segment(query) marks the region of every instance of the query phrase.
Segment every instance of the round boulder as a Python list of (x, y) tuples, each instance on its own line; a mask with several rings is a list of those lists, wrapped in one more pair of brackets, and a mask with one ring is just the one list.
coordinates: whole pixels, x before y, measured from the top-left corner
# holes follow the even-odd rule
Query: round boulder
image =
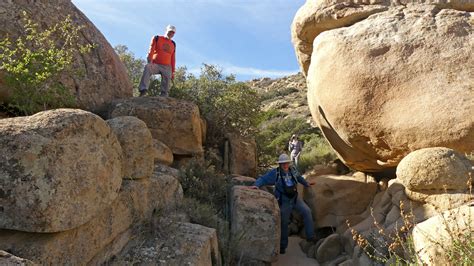
[(474, 93), (472, 79), (474, 73), (473, 62), (474, 36), (472, 4), (465, 4), (428, 5), (416, 2), (405, 6), (390, 5), (393, 1), (375, 1), (376, 4), (356, 3), (349, 1), (322, 1), (310, 0), (298, 13), (293, 24), (293, 41), (303, 70), (307, 73), (308, 93), (308, 103), (313, 117), (338, 155), (350, 168), (365, 172), (379, 172), (396, 167), (402, 158), (412, 151), (428, 147), (447, 147), (463, 152), (471, 152), (474, 148)]
[(0, 120), (0, 228), (31, 232), (57, 232), (75, 228), (87, 222), (108, 206), (117, 197), (122, 181), (121, 147), (115, 135), (111, 131), (106, 122), (96, 115), (86, 111), (70, 109), (59, 109), (37, 113), (32, 116)]
[(397, 168), (397, 179), (408, 189), (412, 191), (426, 191), (443, 193), (445, 190), (450, 191), (465, 191), (468, 187), (467, 183), (471, 172), (472, 175), (472, 164), (466, 157), (448, 148), (437, 147), (435, 148), (428, 148), (417, 150), (407, 155), (400, 163)]
[(123, 174), (124, 178), (134, 179), (147, 178), (151, 176), (154, 168), (154, 155), (153, 138), (145, 122), (133, 116), (121, 116), (107, 121), (112, 130), (116, 135), (121, 145), (123, 153)]
[[(25, 34), (25, 30), (22, 24), (23, 12), (26, 12), (32, 21), (39, 24), (39, 28), (43, 30), (63, 21), (70, 15), (74, 25), (83, 27), (78, 33), (77, 45), (94, 44), (94, 49), (89, 53), (81, 54), (75, 53), (72, 68), (76, 71), (65, 72), (59, 78), (60, 83), (66, 87), (74, 96), (79, 107), (96, 113), (105, 112), (106, 107), (112, 100), (132, 97), (133, 88), (124, 65), (110, 44), (102, 34), (93, 24), (70, 0), (64, 1), (20, 1), (0, 1), (0, 23), (2, 27), (0, 31), (0, 40), (8, 36), (13, 39)], [(64, 40), (58, 38), (54, 40), (60, 46)], [(3, 89), (0, 89), (0, 98), (5, 95), (1, 95)]]

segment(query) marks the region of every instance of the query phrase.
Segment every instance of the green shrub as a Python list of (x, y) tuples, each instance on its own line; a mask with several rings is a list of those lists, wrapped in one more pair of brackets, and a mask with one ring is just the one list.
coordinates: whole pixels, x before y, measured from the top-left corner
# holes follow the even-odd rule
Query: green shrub
[(118, 45), (113, 48), (117, 54), (126, 67), (128, 76), (133, 85), (133, 95), (138, 97), (139, 93), (138, 88), (143, 71), (146, 63), (144, 59), (136, 58), (134, 54), (129, 50), (127, 46), (123, 45)]
[(304, 172), (308, 170), (313, 166), (319, 164), (326, 164), (333, 160), (337, 158), (337, 156), (332, 148), (326, 140), (326, 139), (319, 134), (312, 134), (308, 135), (304, 135), (304, 139), (310, 139), (306, 141), (301, 154), (298, 167), (301, 172)]
[[(259, 172), (264, 172), (271, 166), (275, 164), (276, 159), (280, 153), (289, 153), (288, 148), (288, 142), (292, 134), (298, 134), (300, 139), (304, 142), (303, 152), (301, 156), (303, 161), (300, 165), (300, 171), (303, 172), (311, 165), (335, 158), (334, 154), (329, 146), (325, 141), (318, 128), (312, 128), (303, 118), (288, 118), (284, 119), (274, 119), (269, 122), (265, 119), (260, 120), (262, 127), (256, 138), (257, 140), (259, 164)], [(275, 114), (275, 111), (269, 110), (270, 114)], [(264, 112), (263, 116), (268, 115)]]
[(260, 99), (255, 90), (251, 88), (243, 82), (237, 82), (233, 75), (228, 76), (224, 76), (220, 68), (213, 65), (204, 64), (201, 70), (199, 77), (186, 73), (186, 69), (182, 68), (176, 71), (174, 84), (170, 92), (170, 96), (180, 99), (192, 101), (198, 105), (202, 116), (207, 120), (207, 142), (210, 146), (220, 143), (228, 132), (236, 132), (244, 136), (252, 135), (256, 132), (256, 128), (260, 112)]
[(190, 218), (191, 222), (213, 228), (217, 230), (219, 245), (224, 265), (234, 265), (234, 260), (235, 240), (231, 239), (227, 206), (228, 195), (227, 194), (229, 183), (226, 177), (216, 172), (215, 167), (206, 162), (193, 160), (185, 167), (180, 170), (180, 180), (183, 190), (185, 198), (182, 205), (181, 209), (185, 211)]
[(28, 18), (27, 14), (23, 11), (23, 20), (24, 34), (13, 41), (8, 36), (0, 41), (0, 69), (5, 73), (5, 83), (8, 87), (10, 96), (6, 104), (8, 109), (17, 110), (18, 115), (29, 115), (47, 109), (62, 107), (75, 107), (75, 99), (70, 90), (58, 81), (61, 74), (72, 71), (72, 65), (75, 53), (88, 53), (94, 46), (90, 44), (84, 45), (78, 45), (79, 33), (82, 27), (74, 25), (70, 17), (44, 30), (40, 30), (39, 25)]
[(261, 95), (262, 101), (273, 99), (280, 97), (286, 96), (292, 93), (298, 92), (298, 89), (294, 87), (286, 87), (288, 88), (277, 89), (271, 90), (267, 92), (262, 93)]
[(186, 197), (194, 199), (202, 203), (209, 204), (214, 210), (224, 211), (227, 197), (227, 180), (224, 175), (221, 174), (216, 171), (214, 166), (207, 162), (196, 160), (191, 160), (185, 167), (180, 169), (180, 175), (179, 177), (183, 192)]

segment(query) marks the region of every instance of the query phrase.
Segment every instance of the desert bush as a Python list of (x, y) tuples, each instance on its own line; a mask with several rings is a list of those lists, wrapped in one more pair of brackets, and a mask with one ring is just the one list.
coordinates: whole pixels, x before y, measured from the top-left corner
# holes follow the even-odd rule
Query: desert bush
[(259, 169), (260, 173), (265, 171), (274, 164), (278, 155), (282, 153), (289, 153), (288, 148), (288, 142), (292, 134), (299, 134), (299, 139), (304, 142), (303, 150), (300, 159), (299, 171), (303, 172), (313, 165), (320, 163), (326, 163), (336, 158), (335, 154), (325, 140), (318, 128), (314, 128), (301, 118), (289, 118), (273, 119), (269, 124), (267, 117), (278, 115), (278, 111), (269, 110), (261, 115), (265, 117), (259, 121), (264, 124), (258, 133), (256, 138), (258, 147)]
[(117, 45), (113, 48), (125, 66), (126, 67), (128, 76), (133, 85), (133, 95), (138, 97), (139, 93), (138, 88), (143, 71), (146, 63), (144, 59), (136, 58), (133, 52), (129, 51), (128, 47), (124, 45)]
[[(198, 105), (201, 114), (207, 121), (207, 136), (206, 143), (210, 146), (220, 145), (226, 134), (231, 132), (246, 136), (253, 135), (257, 130), (257, 122), (260, 112), (260, 100), (256, 91), (243, 82), (236, 81), (235, 76), (231, 75), (226, 76), (222, 73), (222, 69), (215, 65), (203, 64), (200, 75), (198, 76), (188, 73), (186, 67), (181, 67), (176, 70), (175, 75), (175, 79), (170, 89), (170, 96), (179, 99), (187, 100), (193, 102)], [(160, 79), (154, 79), (150, 84), (148, 94), (152, 96), (158, 96), (160, 93)]]
[(180, 180), (185, 197), (181, 209), (185, 211), (189, 217), (192, 223), (196, 223), (205, 226), (216, 229), (218, 237), (220, 249), (224, 265), (235, 265), (234, 256), (236, 248), (236, 239), (232, 239), (230, 233), (229, 220), (227, 206), (228, 195), (227, 194), (230, 183), (227, 178), (217, 172), (213, 166), (207, 162), (203, 161), (193, 160), (185, 167), (180, 170)]
[(337, 158), (337, 156), (334, 151), (324, 137), (319, 134), (310, 134), (302, 137), (305, 139), (310, 139), (307, 141), (305, 141), (304, 149), (300, 157), (298, 169), (302, 172), (309, 170), (313, 166), (318, 164), (322, 164), (324, 165)]
[(83, 27), (74, 25), (70, 17), (45, 29), (41, 30), (38, 24), (29, 19), (27, 13), (23, 12), (22, 22), (25, 33), (15, 40), (11, 40), (8, 36), (0, 41), (0, 70), (4, 73), (5, 83), (9, 91), (9, 98), (5, 104), (7, 109), (16, 110), (17, 115), (29, 115), (43, 110), (61, 107), (75, 107), (75, 98), (70, 89), (65, 87), (58, 79), (63, 74), (69, 72), (79, 75), (79, 71), (71, 69), (75, 54), (89, 52), (93, 48), (93, 44), (78, 45), (79, 32)]
[(292, 93), (298, 92), (298, 89), (294, 87), (284, 87), (286, 88), (270, 90), (266, 92), (261, 93), (261, 97), (262, 101), (273, 99), (280, 97), (286, 96)]

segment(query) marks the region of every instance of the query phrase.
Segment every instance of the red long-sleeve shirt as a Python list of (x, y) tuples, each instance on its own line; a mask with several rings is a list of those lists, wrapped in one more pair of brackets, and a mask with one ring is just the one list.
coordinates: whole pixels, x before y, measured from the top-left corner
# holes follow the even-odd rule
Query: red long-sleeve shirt
[(154, 36), (152, 39), (149, 52), (147, 57), (150, 62), (155, 64), (170, 65), (173, 73), (175, 72), (175, 56), (176, 46), (175, 42), (168, 38), (161, 36)]

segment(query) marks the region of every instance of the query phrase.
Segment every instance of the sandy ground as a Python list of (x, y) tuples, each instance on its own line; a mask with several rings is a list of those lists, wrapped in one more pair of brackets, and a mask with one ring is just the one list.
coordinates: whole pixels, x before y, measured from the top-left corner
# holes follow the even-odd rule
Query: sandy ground
[(299, 245), (299, 243), (302, 239), (296, 236), (289, 236), (289, 244), (285, 254), (280, 254), (277, 262), (273, 263), (272, 262), (272, 266), (297, 266), (316, 265), (320, 265), (315, 259), (309, 258), (304, 254)]

